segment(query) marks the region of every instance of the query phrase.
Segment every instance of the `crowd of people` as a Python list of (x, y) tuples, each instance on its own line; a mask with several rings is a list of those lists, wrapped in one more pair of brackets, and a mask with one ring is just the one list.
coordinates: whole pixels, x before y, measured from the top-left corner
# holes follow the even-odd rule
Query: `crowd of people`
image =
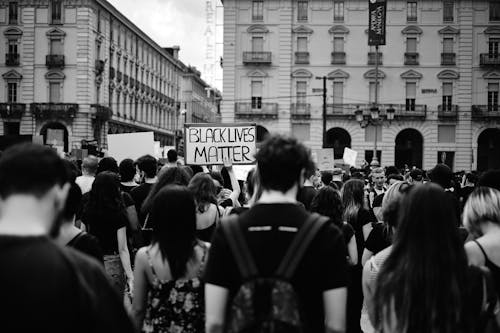
[(448, 166), (440, 163), (427, 172), (416, 168), (401, 170), (393, 167), (319, 171), (312, 160), (310, 150), (293, 138), (272, 134), (260, 147), (255, 157), (257, 162), (244, 181), (238, 180), (230, 160), (216, 168), (182, 165), (173, 149), (164, 165), (150, 155), (118, 162), (112, 157), (97, 158), (91, 155), (80, 161), (62, 158), (51, 148), (30, 144), (15, 146), (5, 151), (0, 158), (0, 285), (3, 300), (0, 313), (2, 332), (270, 332), (361, 332), (361, 315), (365, 310), (375, 332), (498, 332), (500, 320), (500, 170), (454, 174)]

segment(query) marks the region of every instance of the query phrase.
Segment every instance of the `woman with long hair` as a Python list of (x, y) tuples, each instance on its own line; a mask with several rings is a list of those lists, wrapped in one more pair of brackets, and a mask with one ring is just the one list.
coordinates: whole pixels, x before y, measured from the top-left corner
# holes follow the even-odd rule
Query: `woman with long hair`
[(204, 302), (200, 277), (202, 273), (208, 248), (206, 244), (198, 240), (196, 236), (196, 207), (193, 195), (186, 187), (175, 185), (169, 185), (159, 191), (153, 200), (151, 215), (151, 221), (153, 228), (153, 239), (151, 245), (140, 249), (136, 257), (133, 308), (137, 325), (141, 327), (143, 332), (204, 332)]
[(218, 206), (218, 203), (216, 195), (216, 188), (212, 178), (209, 174), (201, 173), (197, 173), (191, 180), (188, 187), (194, 196), (196, 204), (196, 226), (198, 238), (206, 242), (210, 242), (213, 234), (222, 216), (224, 209)]
[(432, 184), (416, 185), (402, 199), (397, 230), (391, 252), (382, 266), (377, 279), (377, 285), (374, 298), (374, 326), (377, 331), (386, 333), (397, 332), (460, 333), (473, 332), (482, 304), (481, 274), (475, 270), (469, 269), (466, 254), (456, 226), (456, 217), (451, 200), (440, 186)]
[(120, 180), (117, 173), (105, 171), (98, 174), (93, 183), (88, 200), (84, 208), (82, 220), (87, 227), (89, 233), (93, 235), (98, 239), (104, 255), (104, 263), (106, 271), (111, 278), (113, 283), (118, 291), (122, 294), (126, 288), (130, 291), (133, 283), (133, 275), (131, 267), (129, 250), (127, 243), (126, 227), (128, 223), (127, 213), (120, 190)]
[(469, 242), (464, 246), (469, 259), (469, 263), (476, 266), (486, 266), (490, 271), (493, 279), (495, 283), (497, 292), (500, 297), (500, 191), (487, 187), (479, 187), (470, 194), (464, 208), (463, 217), (464, 225), (475, 238), (475, 240)]
[(313, 199), (311, 205), (311, 212), (315, 212), (330, 218), (330, 221), (342, 231), (348, 252), (348, 263), (352, 265), (357, 265), (358, 261), (356, 241), (354, 234), (354, 230), (351, 225), (344, 221), (343, 220), (343, 204), (339, 192), (330, 186), (325, 186), (321, 188)]

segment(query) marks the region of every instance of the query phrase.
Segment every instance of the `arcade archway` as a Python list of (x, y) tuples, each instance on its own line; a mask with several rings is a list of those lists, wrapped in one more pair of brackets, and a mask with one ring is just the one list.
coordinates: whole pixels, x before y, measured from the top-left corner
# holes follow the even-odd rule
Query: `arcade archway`
[(395, 142), (395, 166), (398, 168), (404, 168), (406, 164), (410, 169), (414, 166), (418, 168), (422, 168), (423, 152), (423, 138), (420, 132), (414, 129), (409, 128), (401, 131), (396, 137)]

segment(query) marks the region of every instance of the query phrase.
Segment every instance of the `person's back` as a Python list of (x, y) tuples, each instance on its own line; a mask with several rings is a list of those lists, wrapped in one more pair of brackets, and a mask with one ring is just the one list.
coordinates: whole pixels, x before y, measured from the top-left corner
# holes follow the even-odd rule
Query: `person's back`
[(82, 165), (82, 175), (76, 178), (76, 183), (80, 188), (83, 194), (89, 192), (92, 186), (94, 180), (98, 165), (98, 159), (94, 156), (90, 155), (83, 160)]
[(156, 177), (157, 173), (157, 160), (153, 157), (149, 155), (141, 156), (137, 161), (137, 170), (141, 176), (141, 178), (144, 182), (130, 191), (130, 194), (135, 204), (139, 220), (139, 223), (143, 226), (146, 219), (146, 213), (145, 215), (142, 209), (142, 206), (157, 179)]

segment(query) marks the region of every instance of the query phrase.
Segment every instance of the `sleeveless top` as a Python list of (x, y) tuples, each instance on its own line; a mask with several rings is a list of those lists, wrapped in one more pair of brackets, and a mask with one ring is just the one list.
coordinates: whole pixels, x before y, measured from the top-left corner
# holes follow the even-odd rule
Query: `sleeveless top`
[(215, 231), (222, 214), (221, 213), (218, 206), (216, 206), (217, 212), (215, 216), (215, 218), (213, 222), (209, 227), (202, 229), (200, 229), (196, 230), (196, 237), (200, 240), (204, 242), (211, 242), (212, 237)]
[(158, 278), (155, 271), (149, 251), (149, 248), (146, 252), (148, 261), (152, 271), (154, 281), (148, 293), (148, 299), (146, 311), (142, 329), (143, 333), (202, 333), (205, 329), (205, 318), (203, 284), (202, 286), (201, 278), (208, 250), (205, 244), (199, 243), (203, 250), (203, 255), (199, 269), (195, 277), (190, 279), (181, 279), (165, 281)]
[(490, 271), (492, 277), (494, 281), (497, 293), (497, 294), (500, 298), (500, 267), (498, 266), (489, 259), (483, 247), (480, 243), (475, 240), (474, 241), (477, 246), (478, 246), (482, 253), (485, 259), (485, 265)]

